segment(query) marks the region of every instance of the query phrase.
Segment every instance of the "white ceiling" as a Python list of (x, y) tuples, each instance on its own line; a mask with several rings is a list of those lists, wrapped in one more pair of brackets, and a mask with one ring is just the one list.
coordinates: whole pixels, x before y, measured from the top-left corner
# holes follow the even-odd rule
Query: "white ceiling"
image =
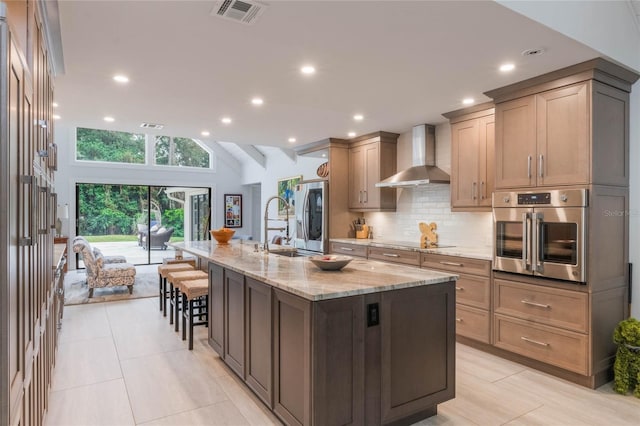
[[(267, 10), (252, 27), (210, 16), (213, 1), (59, 1), (65, 73), (56, 78), (58, 126), (82, 126), (139, 132), (141, 121), (165, 124), (161, 134), (246, 144), (294, 147), (286, 141), (293, 136), (300, 145), (331, 137), (346, 138), (347, 131), (363, 134), (379, 130), (403, 133), (416, 124), (444, 122), (441, 113), (461, 108), (461, 99), (470, 96), (481, 102), (489, 100), (482, 92), (599, 56), (597, 52), (491, 1), (351, 1), (270, 1)], [(517, 69), (509, 75), (501, 75), (496, 69), (504, 61), (515, 62)], [(319, 71), (309, 78), (299, 73), (301, 64), (313, 63)], [(117, 73), (127, 74), (131, 80), (127, 86), (119, 86), (110, 79)], [(523, 57), (522, 50), (543, 47), (546, 52), (543, 56)], [(249, 103), (253, 95), (264, 97), (264, 106), (257, 108)], [(234, 118), (232, 125), (223, 125), (219, 119), (225, 115)], [(357, 124), (351, 116), (361, 112), (366, 118)], [(115, 124), (102, 121), (105, 115), (114, 116)], [(212, 133), (207, 139), (199, 135), (205, 129)]]

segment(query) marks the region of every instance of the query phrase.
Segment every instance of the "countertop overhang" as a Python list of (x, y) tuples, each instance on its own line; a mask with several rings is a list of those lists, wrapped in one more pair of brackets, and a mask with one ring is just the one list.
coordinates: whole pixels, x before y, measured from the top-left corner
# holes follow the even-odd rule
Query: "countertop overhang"
[(287, 257), (254, 250), (254, 244), (245, 243), (241, 240), (232, 240), (230, 244), (220, 245), (213, 241), (187, 241), (179, 243), (170, 243), (169, 245), (273, 286), (312, 301), (317, 301), (433, 284), (458, 280), (458, 275), (364, 259), (355, 258), (340, 271), (323, 271), (311, 263), (307, 257)]

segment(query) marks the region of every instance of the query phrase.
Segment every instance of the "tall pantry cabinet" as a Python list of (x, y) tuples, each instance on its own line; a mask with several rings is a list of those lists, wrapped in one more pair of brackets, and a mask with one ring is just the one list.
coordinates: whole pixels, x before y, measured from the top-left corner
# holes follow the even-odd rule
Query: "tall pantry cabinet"
[(48, 404), (48, 392), (51, 379), (57, 341), (57, 306), (55, 302), (53, 252), (56, 197), (53, 184), (53, 174), (56, 162), (52, 114), (53, 89), (50, 56), (43, 32), (43, 13), (39, 3), (29, 0), (0, 2), (0, 189), (0, 331), (0, 425), (40, 425)]

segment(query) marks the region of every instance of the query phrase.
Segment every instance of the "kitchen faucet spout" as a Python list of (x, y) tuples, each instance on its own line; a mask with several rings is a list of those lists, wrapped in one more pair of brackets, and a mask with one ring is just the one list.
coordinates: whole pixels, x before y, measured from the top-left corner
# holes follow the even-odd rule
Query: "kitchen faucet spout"
[[(291, 238), (289, 234), (290, 233), (289, 224), (289, 214), (290, 204), (283, 198), (279, 196), (271, 196), (267, 201), (265, 206), (264, 219), (264, 248), (265, 252), (269, 252), (268, 233), (269, 230), (276, 230), (281, 231), (286, 230), (286, 239), (288, 243)], [(269, 206), (272, 201), (277, 199), (283, 202), (286, 213), (286, 227), (274, 227), (270, 228), (268, 225), (269, 220), (282, 220), (280, 219), (270, 219), (268, 216), (269, 210)]]

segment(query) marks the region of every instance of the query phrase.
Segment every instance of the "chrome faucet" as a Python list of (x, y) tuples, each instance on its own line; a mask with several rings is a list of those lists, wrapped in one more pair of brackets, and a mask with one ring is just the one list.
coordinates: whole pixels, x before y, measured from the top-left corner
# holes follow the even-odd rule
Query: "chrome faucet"
[[(268, 233), (269, 230), (286, 231), (286, 241), (288, 242), (292, 239), (289, 235), (289, 210), (290, 206), (288, 202), (283, 198), (279, 196), (271, 196), (267, 201), (265, 206), (264, 219), (264, 248), (265, 252), (269, 252)], [(286, 227), (269, 227), (268, 224), (269, 220), (283, 220), (281, 219), (270, 219), (268, 216), (269, 210), (269, 206), (270, 202), (277, 199), (283, 202), (285, 207), (286, 213)]]

